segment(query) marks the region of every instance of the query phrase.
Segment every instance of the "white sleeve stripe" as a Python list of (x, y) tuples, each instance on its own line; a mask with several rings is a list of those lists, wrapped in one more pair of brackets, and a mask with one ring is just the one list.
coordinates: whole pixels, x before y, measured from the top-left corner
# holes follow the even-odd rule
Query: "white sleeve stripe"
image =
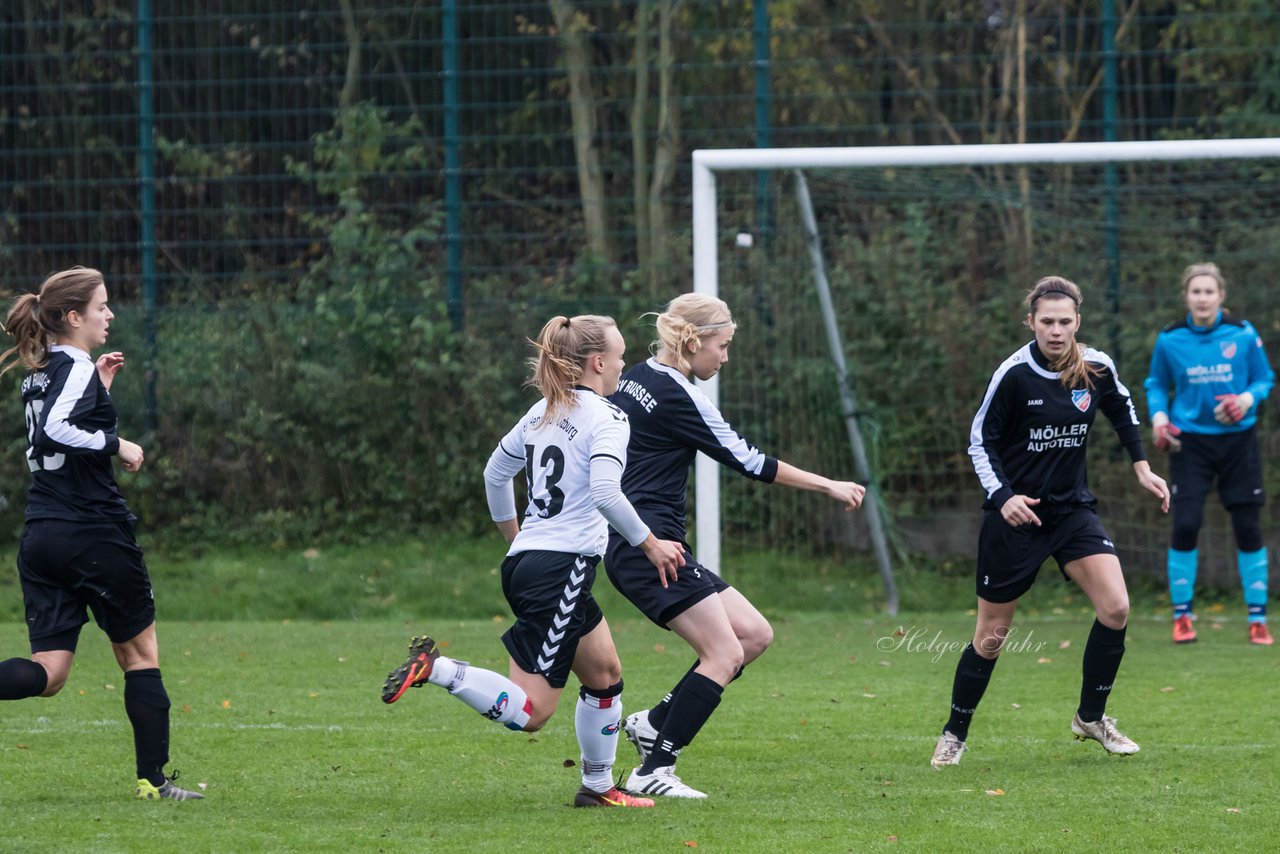
[(64, 446), (94, 450), (103, 450), (106, 445), (106, 436), (102, 430), (91, 432), (83, 430), (69, 423), (68, 419), (77, 404), (85, 394), (96, 367), (92, 362), (76, 361), (72, 366), (61, 391), (49, 409), (44, 428), (45, 435), (52, 441)]
[(730, 453), (746, 471), (759, 475), (763, 470), (767, 457), (763, 452), (753, 447), (731, 427), (720, 412), (703, 392), (677, 371), (668, 371), (685, 391), (696, 408), (704, 425), (718, 444)]
[[(997, 370), (990, 381), (981, 405), (974, 417), (971, 428), (969, 453), (976, 472), (988, 498), (1001, 488), (1001, 481), (995, 473), (988, 454), (984, 446), (983, 431), (990, 403), (1000, 383), (1011, 368), (1020, 361), (1031, 359), (1028, 351), (1024, 356), (1023, 351), (1029, 349), (1024, 347), (1004, 362)], [(1023, 359), (1018, 359), (1019, 355), (1023, 355)]]
[(1132, 425), (1136, 426), (1140, 424), (1133, 401), (1132, 395), (1119, 378), (1118, 371), (1111, 357), (1106, 353), (1088, 347), (1085, 352), (1083, 358), (1087, 360), (1099, 362), (1108, 368), (1115, 382), (1117, 391), (1127, 399), (1127, 407)]

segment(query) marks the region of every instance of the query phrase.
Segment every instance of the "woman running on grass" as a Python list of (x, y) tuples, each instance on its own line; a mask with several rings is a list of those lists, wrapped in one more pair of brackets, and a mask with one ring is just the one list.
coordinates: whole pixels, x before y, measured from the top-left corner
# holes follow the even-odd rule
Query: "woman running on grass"
[(124, 706), (133, 730), (137, 778), (135, 796), (141, 799), (199, 800), (204, 795), (177, 787), (162, 771), (169, 760), (169, 701), (159, 667), (152, 586), (135, 533), (136, 518), (129, 510), (113, 475), (112, 457), (118, 456), (125, 471), (137, 471), (145, 460), (141, 447), (117, 435), (117, 412), (109, 391), (125, 360), (120, 352), (105, 353), (93, 361), (90, 352), (106, 344), (112, 314), (101, 272), (75, 266), (46, 279), (38, 294), (19, 295), (8, 312), (4, 329), (16, 341), (0, 358), (0, 365), (14, 357), (29, 370), (20, 388), (29, 442), (26, 455), (32, 478), (17, 562), (25, 604), (32, 657), (0, 660), (0, 700), (55, 696), (65, 684), (74, 661), (79, 635), (89, 610), (108, 637), (124, 676)]
[[(631, 419), (629, 463), (622, 480), (623, 490), (642, 518), (660, 536), (684, 542), (688, 472), (698, 450), (748, 478), (827, 494), (850, 512), (861, 504), (866, 489), (857, 483), (829, 480), (762, 453), (737, 433), (691, 379), (709, 380), (726, 362), (736, 326), (725, 302), (705, 294), (685, 294), (673, 300), (657, 318), (657, 355), (627, 371), (612, 399)], [(693, 648), (698, 660), (657, 706), (629, 716), (624, 725), (628, 739), (635, 744), (644, 762), (629, 777), (625, 788), (636, 793), (703, 799), (706, 794), (687, 785), (674, 773), (678, 753), (691, 742), (719, 704), (723, 689), (772, 643), (772, 626), (746, 598), (709, 569), (697, 563), (686, 545), (685, 566), (678, 578), (662, 579), (646, 568), (645, 556), (616, 528), (610, 535), (605, 567), (613, 585), (655, 624), (675, 632)]]
[[(486, 492), (492, 518), (511, 547), (502, 566), (502, 588), (517, 621), (502, 637), (510, 656), (508, 677), (442, 656), (429, 636), (412, 640), (408, 660), (390, 674), (381, 693), (385, 703), (395, 703), (408, 688), (430, 683), (445, 689), (485, 717), (516, 731), (535, 732), (552, 717), (571, 670), (581, 682), (574, 724), (581, 751), (582, 784), (573, 801), (578, 807), (653, 807), (652, 799), (634, 797), (616, 788), (612, 776), (621, 719), (622, 669), (608, 626), (591, 592), (610, 524), (647, 557), (652, 575), (675, 578), (683, 561), (680, 544), (657, 539), (621, 493), (620, 480), (626, 461), (629, 428), (626, 416), (605, 398), (616, 389), (623, 366), (625, 343), (612, 318), (586, 315), (550, 319), (539, 336), (532, 382), (543, 395), (498, 444), (485, 467)], [(519, 525), (511, 479), (522, 473), (526, 476), (529, 502)]]
[(1096, 739), (1109, 753), (1135, 754), (1140, 747), (1116, 728), (1115, 720), (1103, 713), (1123, 655), (1129, 604), (1124, 577), (1114, 545), (1095, 512), (1096, 499), (1087, 484), (1086, 437), (1099, 409), (1106, 415), (1127, 450), (1140, 485), (1160, 498), (1167, 513), (1170, 499), (1166, 483), (1149, 469), (1132, 401), (1109, 355), (1077, 343), (1082, 295), (1076, 284), (1055, 275), (1040, 280), (1026, 296), (1027, 320), (1035, 338), (1004, 361), (990, 381), (971, 428), (969, 452), (986, 496), (978, 549), (977, 572), (978, 617), (973, 640), (962, 652), (954, 676), (950, 715), (930, 761), (934, 768), (958, 764), (965, 751), (970, 721), (986, 689), (1003, 644), (1010, 631), (1018, 599), (1031, 588), (1042, 564), (1052, 555), (1066, 578), (1076, 582), (1093, 603), (1096, 617), (1084, 651), (1080, 703), (1070, 726), (1077, 739)]

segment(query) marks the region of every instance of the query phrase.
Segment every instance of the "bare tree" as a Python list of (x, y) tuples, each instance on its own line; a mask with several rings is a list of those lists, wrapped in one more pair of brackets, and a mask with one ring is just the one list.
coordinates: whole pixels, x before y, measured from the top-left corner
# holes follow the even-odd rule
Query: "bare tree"
[(651, 252), (650, 278), (654, 281), (659, 272), (658, 267), (669, 258), (669, 230), (667, 226), (667, 213), (663, 198), (675, 178), (677, 153), (679, 145), (679, 114), (675, 99), (675, 51), (673, 38), (673, 25), (684, 0), (659, 0), (659, 34), (658, 63), (659, 83), (658, 110), (653, 170), (649, 190), (649, 211), (648, 228)]
[(590, 25), (585, 15), (574, 7), (570, 0), (548, 0), (557, 29), (570, 91), (570, 101), (580, 198), (589, 251), (599, 260), (609, 263), (614, 257), (609, 236), (606, 193), (597, 142), (596, 106), (591, 83), (591, 57), (587, 35)]

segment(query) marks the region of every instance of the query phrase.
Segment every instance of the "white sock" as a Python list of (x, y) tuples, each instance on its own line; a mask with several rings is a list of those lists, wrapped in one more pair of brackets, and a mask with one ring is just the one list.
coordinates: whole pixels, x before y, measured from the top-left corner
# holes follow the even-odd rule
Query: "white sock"
[(613, 787), (612, 771), (616, 756), (618, 737), (622, 716), (622, 704), (620, 694), (605, 698), (593, 696), (581, 690), (575, 711), (575, 728), (581, 752), (582, 785), (596, 792), (605, 792)]
[(516, 731), (522, 731), (532, 717), (532, 707), (525, 692), (508, 678), (492, 671), (472, 666), (468, 663), (441, 656), (434, 662), (428, 682), (445, 688), (453, 695), (483, 716)]

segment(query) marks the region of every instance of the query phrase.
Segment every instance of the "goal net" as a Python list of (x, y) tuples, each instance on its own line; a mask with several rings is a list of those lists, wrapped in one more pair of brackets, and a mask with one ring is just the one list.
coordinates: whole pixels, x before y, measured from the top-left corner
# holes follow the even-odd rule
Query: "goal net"
[[(1184, 314), (1178, 277), (1189, 263), (1213, 260), (1229, 280), (1226, 306), (1258, 327), (1273, 358), (1280, 353), (1280, 301), (1275, 283), (1280, 264), (1280, 139), (837, 149), (700, 150), (693, 154), (694, 289), (724, 297), (739, 323), (733, 359), (722, 380), (705, 385), (731, 422), (765, 450), (807, 469), (838, 478), (859, 478), (825, 324), (836, 323), (862, 437), (896, 575), (928, 562), (970, 578), (982, 494), (967, 454), (969, 424), (993, 369), (1029, 337), (1021, 298), (1041, 275), (1062, 274), (1084, 289), (1080, 340), (1112, 354), (1137, 406), (1147, 439), (1144, 381), (1156, 332)], [(840, 601), (843, 565), (875, 566), (874, 532), (869, 530), (870, 505), (848, 519), (821, 496), (721, 477), (714, 463), (700, 456), (695, 481), (698, 559), (731, 575), (756, 552), (833, 565), (832, 582), (819, 593)], [(1169, 521), (1138, 487), (1108, 425), (1100, 423), (1091, 440), (1090, 480), (1127, 570), (1162, 580)], [(1201, 537), (1203, 579), (1231, 583), (1234, 550), (1225, 516), (1211, 496)], [(815, 285), (812, 245), (795, 193), (798, 169), (808, 189), (834, 312), (824, 319)], [(1268, 492), (1275, 492), (1278, 443), (1268, 407), (1260, 424)], [(1167, 475), (1167, 462), (1148, 447), (1156, 471)], [(1270, 507), (1263, 530), (1277, 530)]]

